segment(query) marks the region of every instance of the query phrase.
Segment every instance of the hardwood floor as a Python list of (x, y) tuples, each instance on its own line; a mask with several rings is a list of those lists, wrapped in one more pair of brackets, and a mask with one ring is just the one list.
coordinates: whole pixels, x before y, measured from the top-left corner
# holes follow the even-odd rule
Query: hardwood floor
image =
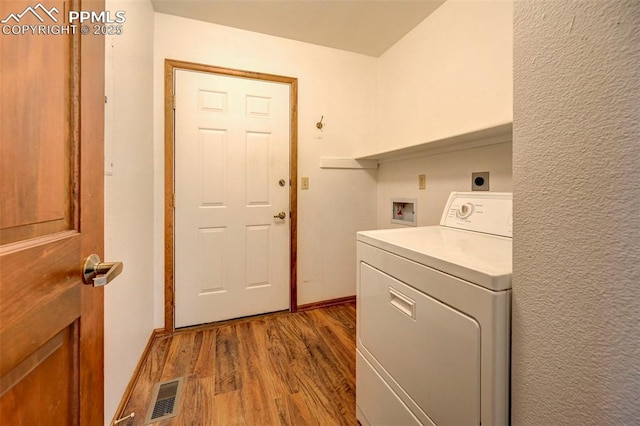
[(156, 339), (123, 413), (135, 412), (135, 417), (123, 422), (117, 426), (143, 425), (152, 399), (153, 386), (157, 383), (184, 376), (182, 396), (178, 404), (178, 416), (154, 424), (159, 426), (178, 425), (245, 425), (249, 426), (292, 425), (357, 425), (355, 414), (355, 303), (341, 305), (315, 309), (294, 314), (279, 313), (237, 320), (179, 331), (173, 335)]

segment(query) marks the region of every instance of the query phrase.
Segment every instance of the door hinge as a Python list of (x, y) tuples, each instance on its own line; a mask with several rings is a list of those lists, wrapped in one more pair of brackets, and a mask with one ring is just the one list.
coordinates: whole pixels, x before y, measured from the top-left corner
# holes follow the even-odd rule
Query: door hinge
[(108, 100), (107, 96), (105, 95), (104, 99), (104, 103), (107, 104)]
[(173, 209), (175, 209), (176, 205), (175, 198), (175, 194), (172, 194), (171, 199), (171, 204)]
[(173, 106), (174, 111), (176, 108), (176, 97), (177, 96), (173, 95), (173, 100), (172, 98)]

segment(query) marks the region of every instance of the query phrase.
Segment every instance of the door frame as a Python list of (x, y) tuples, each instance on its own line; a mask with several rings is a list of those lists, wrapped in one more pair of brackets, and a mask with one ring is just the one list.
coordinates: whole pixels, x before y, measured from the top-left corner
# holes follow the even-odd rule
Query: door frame
[(164, 277), (164, 332), (172, 334), (175, 330), (175, 290), (174, 269), (175, 249), (174, 199), (175, 178), (174, 173), (175, 161), (175, 106), (174, 79), (176, 70), (194, 71), (257, 80), (290, 84), (290, 184), (289, 188), (290, 212), (290, 312), (297, 312), (298, 308), (297, 303), (297, 144), (297, 78), (248, 71), (169, 59), (165, 59), (164, 76), (164, 135), (165, 139), (164, 164), (164, 198), (165, 202), (164, 217), (164, 240), (165, 244), (164, 261), (165, 266)]

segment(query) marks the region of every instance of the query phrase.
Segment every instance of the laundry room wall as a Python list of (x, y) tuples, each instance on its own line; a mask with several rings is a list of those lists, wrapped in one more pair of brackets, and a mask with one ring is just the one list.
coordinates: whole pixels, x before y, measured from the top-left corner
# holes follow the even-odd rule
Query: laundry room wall
[[(509, 1), (468, 1), (448, 0), (414, 29), (378, 59), (378, 134), (376, 152), (382, 152), (452, 137), (512, 122), (512, 91), (513, 3)], [(398, 226), (390, 223), (392, 197), (418, 198), (418, 225), (432, 225), (438, 223), (445, 203), (451, 191), (471, 191), (471, 172), (490, 171), (490, 191), (511, 191), (511, 143), (501, 143), (496, 145), (461, 150), (455, 147), (449, 147), (453, 151), (397, 161), (381, 162), (378, 173), (377, 226), (383, 228)], [(418, 190), (418, 174), (426, 174), (426, 190)]]
[[(155, 323), (157, 327), (163, 326), (164, 314), (163, 263), (163, 190), (164, 180), (163, 85), (164, 59), (169, 58), (231, 68), (297, 77), (299, 86), (298, 113), (298, 175), (310, 177), (310, 189), (298, 191), (298, 303), (302, 304), (355, 295), (355, 231), (375, 227), (375, 170), (321, 169), (320, 164), (322, 157), (353, 158), (359, 146), (372, 144), (375, 134), (376, 58), (334, 49), (158, 13), (155, 17), (154, 67), (155, 101), (155, 235), (156, 243), (155, 257), (156, 296)], [(320, 131), (315, 124), (323, 117), (324, 128)]]
[(105, 424), (109, 424), (154, 328), (153, 317), (154, 286), (153, 265), (154, 240), (153, 229), (153, 61), (153, 11), (150, 1), (106, 0), (105, 10), (126, 12), (126, 21), (123, 25), (123, 34), (105, 37), (105, 93), (108, 98), (105, 108), (105, 169), (108, 174), (105, 180), (105, 261), (121, 261), (125, 264), (122, 274), (105, 288)]
[[(380, 152), (445, 138), (511, 122), (512, 118), (512, 59), (513, 37), (512, 21), (513, 1), (459, 0), (448, 0), (379, 58), (378, 67), (378, 102), (377, 121), (379, 128), (376, 151)], [(364, 145), (364, 150), (373, 148)]]
[(514, 126), (513, 137), (514, 215), (512, 350), (512, 423), (516, 425), (637, 425), (640, 418), (640, 331), (640, 166), (638, 101), (640, 94), (640, 1), (582, 1), (550, 2), (516, 1), (514, 20)]
[[(439, 223), (446, 202), (451, 191), (471, 191), (471, 172), (490, 171), (490, 190), (496, 192), (512, 192), (511, 172), (511, 142), (494, 145), (420, 157), (412, 159), (379, 164), (378, 181), (377, 224), (378, 228), (390, 228), (407, 226), (401, 224), (391, 223), (392, 210), (392, 198), (415, 198), (417, 202), (417, 226), (435, 225)], [(418, 176), (422, 174), (426, 176), (426, 190), (419, 190)]]

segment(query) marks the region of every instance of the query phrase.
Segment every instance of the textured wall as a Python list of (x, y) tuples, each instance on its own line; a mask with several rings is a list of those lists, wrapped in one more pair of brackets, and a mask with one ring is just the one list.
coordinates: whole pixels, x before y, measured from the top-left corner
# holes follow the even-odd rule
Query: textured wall
[(515, 2), (514, 27), (514, 139), (513, 143), (514, 239), (512, 417), (514, 425), (627, 425), (640, 423), (640, 190), (640, 1), (536, 1), (528, 0)]

